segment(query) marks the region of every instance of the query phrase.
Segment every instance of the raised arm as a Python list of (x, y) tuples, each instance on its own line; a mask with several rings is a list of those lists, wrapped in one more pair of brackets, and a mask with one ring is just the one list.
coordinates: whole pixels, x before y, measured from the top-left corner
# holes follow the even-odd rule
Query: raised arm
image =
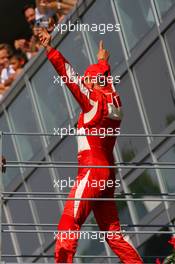
[(109, 76), (111, 74), (110, 71), (110, 66), (108, 62), (110, 56), (109, 52), (104, 48), (104, 46), (102, 39), (99, 43), (99, 47), (97, 55), (98, 64), (105, 66), (107, 68)]
[(38, 35), (41, 43), (46, 49), (46, 53), (48, 58), (58, 73), (72, 93), (77, 101), (85, 113), (87, 110), (88, 112), (91, 107), (90, 101), (89, 97), (90, 93), (89, 89), (85, 87), (85, 86), (82, 82), (81, 78), (76, 74), (72, 67), (69, 63), (59, 51), (54, 49), (51, 45), (51, 37), (49, 33), (44, 29), (39, 29), (39, 33)]

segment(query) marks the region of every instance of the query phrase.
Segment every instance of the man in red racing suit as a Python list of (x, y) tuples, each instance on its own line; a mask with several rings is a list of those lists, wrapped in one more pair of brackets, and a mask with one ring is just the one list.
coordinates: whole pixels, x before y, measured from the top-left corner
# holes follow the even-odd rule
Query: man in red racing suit
[[(101, 231), (106, 231), (110, 233), (110, 239), (106, 232), (105, 238), (110, 247), (123, 263), (130, 264), (139, 264), (143, 263), (142, 259), (132, 245), (128, 243), (120, 232), (120, 227), (116, 203), (114, 200), (95, 201), (91, 198), (113, 198), (115, 186), (115, 173), (114, 169), (104, 167), (102, 168), (94, 168), (89, 166), (98, 165), (107, 166), (114, 165), (113, 149), (116, 140), (116, 136), (99, 136), (101, 129), (104, 129), (107, 134), (109, 127), (113, 134), (119, 129), (121, 121), (121, 102), (118, 94), (114, 89), (112, 84), (107, 81), (102, 85), (100, 79), (103, 76), (110, 76), (110, 68), (108, 64), (109, 53), (104, 49), (101, 41), (98, 54), (98, 63), (93, 65), (89, 66), (85, 73), (84, 80), (77, 76), (71, 66), (61, 53), (50, 46), (50, 37), (48, 33), (42, 29), (39, 34), (40, 41), (47, 50), (47, 56), (50, 61), (58, 73), (63, 79), (82, 109), (78, 122), (78, 131), (84, 129), (86, 134), (94, 133), (94, 127), (98, 133), (93, 136), (89, 135), (83, 136), (78, 136), (78, 161), (79, 165), (88, 165), (88, 168), (79, 168), (76, 183), (69, 194), (69, 198), (77, 198), (74, 200), (68, 200), (66, 201), (64, 210), (58, 226), (58, 232), (55, 250), (55, 263), (73, 263), (73, 257), (76, 251), (77, 243), (80, 233), (77, 234), (92, 209)], [(102, 191), (98, 182), (103, 179), (105, 182), (105, 187)], [(62, 240), (60, 235), (61, 231), (68, 235), (68, 231), (72, 231), (68, 238), (66, 235)], [(87, 198), (87, 200), (80, 200), (80, 198)], [(97, 77), (95, 82), (93, 77)], [(94, 179), (96, 183), (94, 186)]]

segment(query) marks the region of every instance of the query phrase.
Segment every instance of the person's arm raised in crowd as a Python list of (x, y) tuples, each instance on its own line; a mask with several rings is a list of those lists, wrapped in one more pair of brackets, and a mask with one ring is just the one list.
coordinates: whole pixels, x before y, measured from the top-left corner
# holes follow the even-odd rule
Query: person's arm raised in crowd
[(50, 1), (42, 0), (37, 0), (37, 4), (39, 8), (46, 10), (48, 9), (52, 9), (56, 11), (61, 11), (66, 14), (69, 10), (73, 8), (73, 7), (76, 3), (78, 1), (74, 0), (68, 0), (60, 1), (54, 0)]

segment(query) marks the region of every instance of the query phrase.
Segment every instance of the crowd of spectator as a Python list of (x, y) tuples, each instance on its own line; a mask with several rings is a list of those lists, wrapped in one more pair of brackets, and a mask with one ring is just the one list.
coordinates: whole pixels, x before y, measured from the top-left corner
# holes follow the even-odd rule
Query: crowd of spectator
[(12, 83), (21, 73), (24, 66), (31, 58), (37, 54), (41, 47), (38, 40), (38, 35), (37, 31), (39, 27), (45, 27), (50, 34), (54, 29), (54, 25), (62, 22), (64, 18), (76, 4), (77, 4), (78, 0), (36, 0), (36, 5), (26, 5), (22, 11), (24, 18), (27, 22), (32, 32), (32, 35), (30, 39), (18, 39), (14, 40), (13, 48), (9, 44), (3, 43), (0, 44), (0, 102), (3, 97), (3, 95), (9, 88)]

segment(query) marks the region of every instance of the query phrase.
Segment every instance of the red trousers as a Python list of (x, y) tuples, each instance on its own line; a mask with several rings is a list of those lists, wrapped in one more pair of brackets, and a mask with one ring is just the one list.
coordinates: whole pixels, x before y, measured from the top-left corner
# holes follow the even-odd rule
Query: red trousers
[[(67, 236), (61, 238), (59, 230), (64, 230), (66, 235), (66, 231), (79, 231), (82, 225), (91, 211), (92, 210), (101, 231), (113, 231), (110, 236), (105, 238), (110, 247), (123, 263), (128, 264), (139, 264), (143, 263), (142, 259), (132, 245), (126, 241), (121, 233), (115, 233), (114, 231), (120, 231), (119, 219), (115, 201), (96, 201), (80, 200), (82, 201), (74, 200), (67, 200), (65, 206), (63, 213), (58, 226), (58, 234), (55, 249), (55, 263), (73, 263), (73, 257), (76, 251), (78, 237), (77, 232), (71, 232), (71, 235)], [(115, 175), (113, 169), (103, 168), (79, 168), (78, 176), (77, 176), (75, 184), (70, 193), (68, 198), (113, 198), (115, 186)], [(96, 165), (102, 165), (99, 160), (94, 161)], [(101, 182), (106, 184), (105, 189)], [(103, 165), (110, 165), (105, 162), (104, 161)], [(85, 162), (87, 166), (87, 162)]]

